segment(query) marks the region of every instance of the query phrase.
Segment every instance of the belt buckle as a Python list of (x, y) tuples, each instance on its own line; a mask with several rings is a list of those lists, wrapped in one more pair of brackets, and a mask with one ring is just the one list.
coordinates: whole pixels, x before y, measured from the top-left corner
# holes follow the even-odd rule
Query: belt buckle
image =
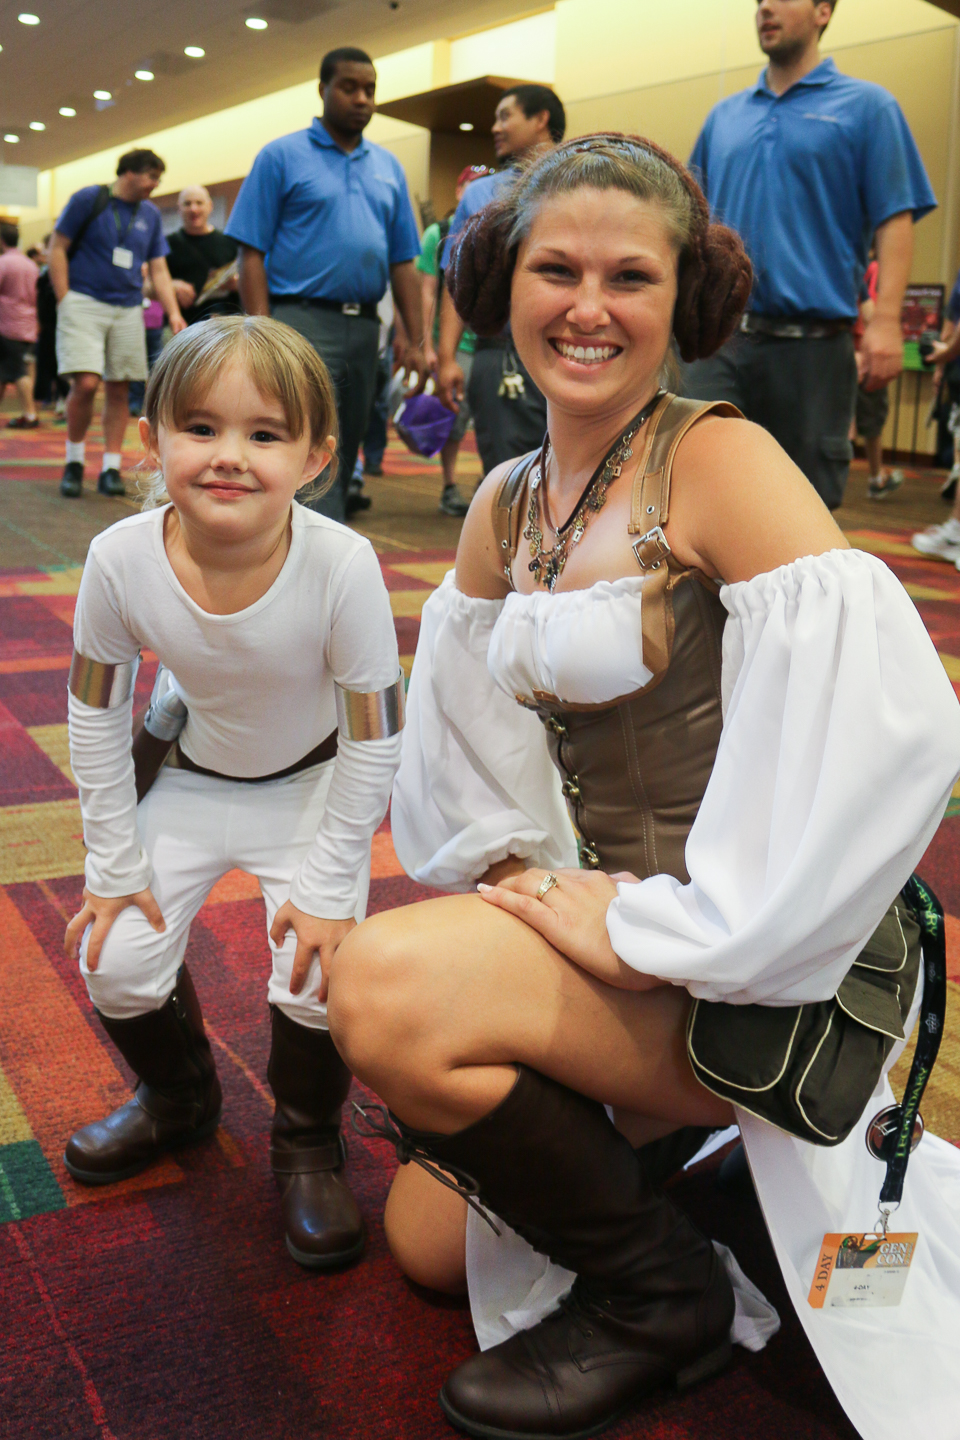
[(661, 526), (657, 525), (636, 540), (632, 547), (641, 570), (657, 570), (663, 561), (672, 553)]
[(356, 302), (348, 302), (341, 305), (341, 310), (344, 315), (349, 316), (356, 316), (360, 315), (361, 309), (360, 303)]

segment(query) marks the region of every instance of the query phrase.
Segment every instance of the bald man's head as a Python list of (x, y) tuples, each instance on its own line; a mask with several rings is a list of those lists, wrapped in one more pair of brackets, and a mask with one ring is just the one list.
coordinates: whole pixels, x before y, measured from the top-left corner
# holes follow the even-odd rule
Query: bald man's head
[(201, 185), (187, 186), (181, 191), (178, 200), (178, 207), (184, 231), (189, 235), (201, 235), (209, 233), (214, 227), (210, 224), (213, 202), (207, 189)]

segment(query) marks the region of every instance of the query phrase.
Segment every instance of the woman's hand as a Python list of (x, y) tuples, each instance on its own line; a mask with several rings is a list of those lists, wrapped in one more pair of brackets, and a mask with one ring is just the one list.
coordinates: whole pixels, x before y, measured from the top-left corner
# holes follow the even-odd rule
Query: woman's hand
[(293, 929), (297, 939), (296, 951), (290, 983), (291, 994), (300, 994), (315, 955), (319, 958), (321, 972), (318, 1000), (326, 1002), (331, 961), (343, 939), (356, 925), (355, 919), (329, 920), (313, 916), (299, 909), (289, 900), (277, 911), (269, 936), (276, 947), (280, 948), (289, 929)]
[(149, 888), (127, 896), (109, 898), (96, 896), (84, 887), (82, 908), (67, 925), (64, 940), (67, 955), (72, 958), (78, 958), (82, 937), (88, 925), (92, 924), (86, 957), (87, 971), (96, 972), (103, 943), (113, 923), (122, 910), (132, 905), (140, 908), (155, 932), (164, 933), (165, 923), (156, 900)]
[[(617, 896), (617, 882), (637, 883), (637, 877), (625, 872), (612, 877), (602, 872), (568, 869), (549, 872), (539, 869), (528, 869), (521, 874), (503, 878), (497, 885), (478, 884), (478, 890), (484, 900), (515, 915), (536, 930), (556, 949), (588, 973), (606, 983), (623, 989), (646, 990), (663, 984), (659, 979), (643, 975), (626, 965), (613, 951), (606, 926), (606, 913), (611, 900)], [(550, 873), (555, 874), (557, 882), (538, 897), (538, 889)]]

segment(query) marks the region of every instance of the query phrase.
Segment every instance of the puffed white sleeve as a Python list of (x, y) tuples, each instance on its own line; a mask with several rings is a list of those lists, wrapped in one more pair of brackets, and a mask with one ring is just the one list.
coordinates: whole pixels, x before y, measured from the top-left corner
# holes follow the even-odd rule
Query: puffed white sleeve
[(406, 872), (422, 883), (453, 891), (468, 891), (489, 866), (512, 855), (548, 869), (578, 865), (576, 843), (540, 720), (497, 688), (486, 665), (490, 636), (504, 602), (468, 597), (458, 590), (451, 571), (425, 604), (407, 701), (407, 719), (399, 771), (394, 786), (391, 817), (394, 846)]
[(855, 550), (835, 550), (723, 588), (720, 595), (729, 615), (724, 632), (722, 674), (724, 721), (716, 762), (686, 847), (688, 885), (665, 874), (621, 886), (606, 915), (613, 950), (631, 967), (685, 988), (703, 1000), (784, 1005), (832, 998), (850, 965), (921, 857), (938, 826), (960, 767), (960, 706), (924, 625), (898, 580), (878, 558)]
[[(92, 894), (109, 898), (133, 894), (149, 886), (153, 869), (143, 850), (137, 824), (137, 803), (132, 750), (132, 696), (121, 704), (105, 708), (90, 706), (68, 692), (68, 729), (71, 764), (78, 785), (85, 846), (85, 881)], [(83, 571), (74, 618), (74, 647), (82, 657), (105, 664), (135, 664), (141, 646), (127, 627), (117, 590), (100, 558), (97, 542), (93, 542)]]

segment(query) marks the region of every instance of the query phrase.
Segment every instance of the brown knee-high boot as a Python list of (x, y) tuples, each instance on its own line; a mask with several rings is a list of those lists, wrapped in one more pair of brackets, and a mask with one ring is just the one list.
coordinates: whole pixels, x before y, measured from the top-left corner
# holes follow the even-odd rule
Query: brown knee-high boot
[(173, 991), (161, 1008), (131, 1019), (115, 1020), (97, 1012), (104, 1029), (140, 1080), (133, 1098), (104, 1119), (76, 1131), (68, 1143), (64, 1155), (65, 1166), (76, 1180), (93, 1185), (113, 1183), (140, 1172), (163, 1154), (212, 1135), (219, 1121), (222, 1095), (200, 1008), (189, 972), (183, 964)]
[(312, 1269), (335, 1269), (359, 1259), (366, 1243), (363, 1219), (344, 1177), (346, 1150), (340, 1131), (341, 1108), (349, 1091), (352, 1076), (335, 1047), (328, 1031), (300, 1026), (276, 1006), (272, 1006), (272, 1043), (267, 1077), (277, 1103), (271, 1133), (270, 1160), (280, 1190), (287, 1249), (298, 1263)]
[(602, 1106), (522, 1065), (513, 1089), (494, 1112), (450, 1137), (413, 1131), (400, 1123), (399, 1158), (424, 1157), (447, 1171), (474, 1180), (480, 1200), (544, 1254), (578, 1275), (570, 1294), (540, 1323), (462, 1364), (447, 1380), (439, 1398), (448, 1418), (468, 1435), (514, 1440), (537, 1436), (575, 1440), (599, 1433), (644, 1396), (665, 1385), (687, 1386), (719, 1372), (729, 1360), (734, 1301), (730, 1282), (713, 1247), (654, 1185), (626, 1139), (612, 1126)]

